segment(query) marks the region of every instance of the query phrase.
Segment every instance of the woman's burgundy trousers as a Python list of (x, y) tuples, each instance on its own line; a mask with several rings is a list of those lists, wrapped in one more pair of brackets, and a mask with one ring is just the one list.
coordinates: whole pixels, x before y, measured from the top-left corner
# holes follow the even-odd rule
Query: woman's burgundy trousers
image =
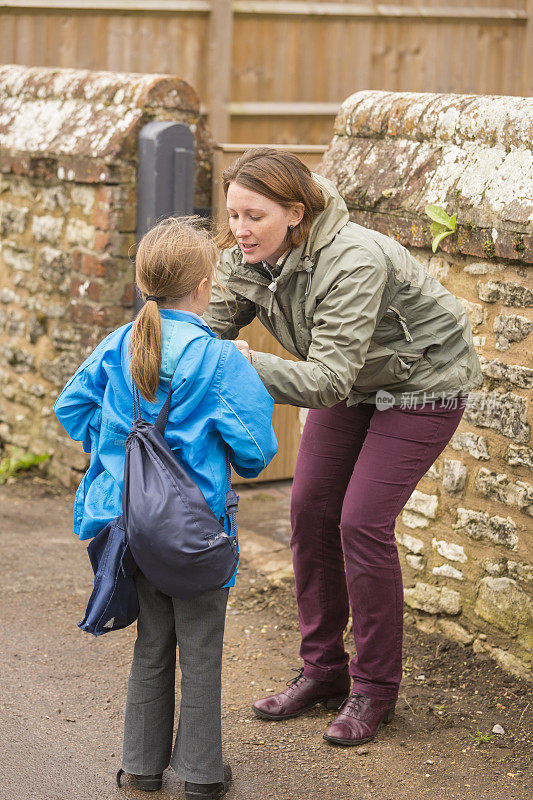
[(402, 673), (403, 592), (401, 572), (394, 532), (395, 520), (420, 480), (450, 440), (464, 412), (465, 397), (454, 403), (449, 401), (408, 409), (397, 407), (380, 410), (368, 403), (349, 407), (343, 402), (329, 409), (309, 411), (297, 459), (291, 502), (292, 548), (302, 643), (300, 652), (306, 677), (322, 680), (332, 680), (345, 669), (349, 659), (344, 646), (343, 636), (351, 606), (356, 653), (350, 664), (350, 673), (354, 681), (354, 690), (375, 698), (397, 698)]

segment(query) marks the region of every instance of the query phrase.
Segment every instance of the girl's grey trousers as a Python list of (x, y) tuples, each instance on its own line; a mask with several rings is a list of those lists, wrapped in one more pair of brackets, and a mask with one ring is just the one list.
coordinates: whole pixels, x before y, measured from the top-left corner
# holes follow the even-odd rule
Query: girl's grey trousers
[[(145, 775), (162, 773), (170, 764), (182, 780), (200, 783), (215, 783), (223, 780), (221, 729), (221, 676), (223, 640), (228, 589), (205, 592), (190, 600), (172, 598), (160, 593), (139, 571), (135, 579), (139, 598), (140, 612), (137, 624), (137, 637), (127, 691), (122, 767), (129, 774)], [(175, 689), (176, 646), (178, 646), (181, 675), (181, 697), (178, 728), (173, 747)]]

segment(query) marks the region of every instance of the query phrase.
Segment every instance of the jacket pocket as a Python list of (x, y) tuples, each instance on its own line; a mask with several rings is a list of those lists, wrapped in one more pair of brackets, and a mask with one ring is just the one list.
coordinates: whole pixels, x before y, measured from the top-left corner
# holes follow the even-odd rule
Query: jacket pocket
[(402, 353), (371, 343), (363, 366), (359, 372), (354, 384), (354, 389), (362, 393), (375, 392), (380, 389), (389, 389), (397, 386), (410, 378), (423, 357), (423, 353)]
[(389, 342), (402, 340), (408, 343), (413, 343), (413, 338), (408, 328), (406, 319), (396, 307), (389, 306), (384, 315), (375, 329), (373, 337), (375, 341), (385, 345)]

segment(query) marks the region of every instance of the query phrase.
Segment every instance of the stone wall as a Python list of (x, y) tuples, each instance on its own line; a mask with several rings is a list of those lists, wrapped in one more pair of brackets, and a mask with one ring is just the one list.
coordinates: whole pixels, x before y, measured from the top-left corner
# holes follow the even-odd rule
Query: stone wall
[[(407, 619), (426, 629), (438, 630), (470, 647), (490, 653), (504, 668), (524, 675), (531, 666), (533, 638), (533, 607), (531, 596), (533, 525), (533, 450), (531, 446), (532, 413), (528, 398), (533, 382), (533, 286), (531, 281), (533, 256), (533, 157), (532, 153), (533, 101), (525, 98), (373, 92), (359, 92), (346, 100), (336, 120), (334, 136), (318, 172), (332, 179), (346, 199), (353, 220), (397, 239), (408, 248), (443, 285), (460, 298), (470, 317), (485, 378), (482, 390), (473, 393), (457, 434), (414, 491), (396, 525), (404, 571)], [(435, 256), (431, 250), (430, 221), (423, 211), (428, 204), (437, 204), (450, 214), (457, 213), (457, 233), (443, 240)]]
[(7, 445), (53, 456), (50, 470), (67, 485), (77, 484), (87, 464), (87, 456), (67, 438), (53, 415), (53, 403), (63, 385), (90, 351), (112, 329), (130, 320), (133, 314), (133, 268), (129, 253), (135, 241), (137, 144), (139, 129), (152, 120), (173, 120), (189, 125), (196, 138), (196, 206), (210, 206), (211, 144), (199, 114), (199, 99), (191, 87), (176, 77), (4, 66), (0, 70), (0, 447)]

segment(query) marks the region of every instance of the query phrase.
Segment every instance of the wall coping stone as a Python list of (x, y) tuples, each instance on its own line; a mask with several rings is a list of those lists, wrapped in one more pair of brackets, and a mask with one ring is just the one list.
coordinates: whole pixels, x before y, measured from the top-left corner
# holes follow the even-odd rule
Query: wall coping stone
[(372, 91), (356, 92), (345, 100), (336, 119), (333, 138), (318, 171), (333, 180), (344, 197), (354, 220), (400, 240), (405, 246), (431, 247), (430, 221), (423, 211), (427, 204), (438, 204), (450, 214), (457, 213), (457, 233), (443, 240), (439, 247), (446, 252), (531, 263), (533, 258), (533, 99), (515, 97)]
[(36, 177), (57, 177), (61, 180), (95, 183), (111, 183), (135, 179), (135, 152), (130, 152), (133, 133), (157, 116), (184, 122), (194, 129), (200, 115), (199, 99), (194, 89), (179, 77), (167, 75), (126, 73), (4, 65), (0, 67), (0, 171)]

